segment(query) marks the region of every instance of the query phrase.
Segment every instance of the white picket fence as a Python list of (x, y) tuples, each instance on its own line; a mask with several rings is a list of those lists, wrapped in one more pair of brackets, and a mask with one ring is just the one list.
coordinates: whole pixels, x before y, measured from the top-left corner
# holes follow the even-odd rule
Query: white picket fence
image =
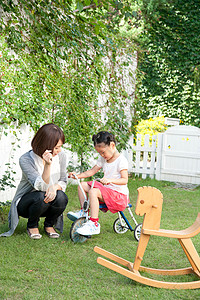
[(156, 155), (157, 149), (156, 145), (157, 137), (155, 134), (152, 138), (152, 143), (150, 146), (149, 135), (145, 135), (144, 141), (144, 145), (143, 146), (141, 145), (142, 137), (140, 134), (137, 134), (136, 146), (133, 146), (133, 150), (135, 151), (135, 166), (132, 171), (137, 175), (142, 174), (142, 178), (145, 179), (148, 175), (150, 178), (154, 178), (155, 173), (156, 169)]
[(142, 143), (142, 136), (141, 134), (137, 134), (135, 145), (134, 146), (133, 137), (131, 138), (131, 142), (128, 144), (132, 144), (132, 147), (131, 147), (122, 153), (127, 157), (129, 164), (129, 170), (128, 168), (129, 173), (132, 173), (136, 175), (134, 176), (141, 176), (143, 180), (144, 179), (148, 177), (153, 178), (158, 177), (160, 172), (161, 157), (162, 135), (163, 134), (153, 135), (152, 140), (153, 141), (150, 141), (150, 137), (147, 133), (144, 137), (144, 143)]
[[(144, 145), (141, 145), (141, 135), (137, 135), (136, 145), (132, 147), (132, 149), (128, 150), (129, 164), (129, 171), (137, 175), (141, 175), (144, 180), (148, 176), (151, 178), (155, 178), (158, 180), (164, 180), (174, 182), (179, 182), (193, 184), (200, 184), (200, 129), (193, 126), (186, 126), (174, 126), (168, 129), (165, 133), (161, 133), (157, 136), (153, 136), (151, 145), (150, 146), (149, 135), (145, 135), (144, 141)], [(130, 159), (132, 151), (135, 152), (135, 158)]]
[(161, 158), (159, 172), (156, 177), (156, 179), (161, 180), (166, 180), (168, 181), (186, 183), (200, 185), (200, 128), (192, 126), (187, 126), (183, 125), (181, 126), (176, 126), (169, 128), (166, 132), (162, 134), (162, 139), (161, 152), (160, 156)]
[[(137, 135), (136, 145), (133, 144), (133, 135), (130, 140), (128, 149), (123, 152), (129, 163), (129, 172), (142, 177), (144, 179), (147, 177), (174, 182), (178, 182), (196, 184), (200, 184), (200, 129), (192, 126), (173, 126), (163, 133), (153, 136), (151, 145), (149, 141), (149, 135), (145, 135), (144, 144), (141, 144), (142, 139), (141, 135)], [(8, 162), (17, 173), (14, 175), (16, 187), (21, 179), (21, 171), (18, 162), (20, 156), (31, 148), (31, 140), (33, 136), (33, 131), (27, 126), (23, 125), (18, 134), (18, 138), (14, 135), (12, 130), (8, 130), (7, 135), (3, 135), (0, 130), (0, 179), (7, 169), (7, 164)], [(7, 187), (5, 191), (0, 191), (0, 202), (10, 200), (13, 198), (16, 189)], [(77, 166), (77, 155), (67, 150), (66, 150), (68, 161), (72, 161), (74, 166)], [(94, 161), (94, 159), (91, 155), (91, 166)]]

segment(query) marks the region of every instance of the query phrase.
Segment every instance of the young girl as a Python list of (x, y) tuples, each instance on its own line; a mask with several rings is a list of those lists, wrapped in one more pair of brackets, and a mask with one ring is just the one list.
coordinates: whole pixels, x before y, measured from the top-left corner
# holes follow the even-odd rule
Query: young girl
[[(124, 210), (129, 202), (128, 195), (129, 193), (127, 185), (128, 181), (128, 161), (124, 156), (117, 151), (115, 138), (112, 134), (106, 131), (100, 131), (97, 135), (93, 135), (92, 139), (96, 150), (100, 155), (95, 166), (91, 169), (76, 176), (80, 179), (89, 177), (94, 175), (102, 168), (105, 176), (99, 182), (95, 181), (94, 188), (91, 189), (92, 182), (81, 182), (84, 191), (88, 194), (90, 201), (90, 217), (89, 221), (83, 224), (77, 231), (80, 235), (91, 235), (100, 233), (100, 225), (98, 222), (99, 202), (105, 203), (108, 209), (113, 213)], [(82, 206), (83, 208), (84, 199), (80, 188), (78, 188), (78, 194), (81, 206), (81, 210), (77, 212), (68, 212), (67, 217), (73, 221), (83, 216), (84, 216)], [(69, 173), (69, 177), (73, 178), (74, 171), (73, 173)]]

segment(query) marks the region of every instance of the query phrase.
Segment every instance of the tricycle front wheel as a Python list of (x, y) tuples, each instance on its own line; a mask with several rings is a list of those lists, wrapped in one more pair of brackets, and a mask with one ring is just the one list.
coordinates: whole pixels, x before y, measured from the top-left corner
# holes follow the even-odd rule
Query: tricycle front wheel
[(85, 242), (87, 239), (91, 237), (92, 236), (84, 236), (77, 233), (77, 229), (81, 227), (83, 224), (84, 223), (86, 222), (86, 218), (84, 217), (82, 217), (78, 219), (72, 223), (70, 231), (70, 237), (73, 242), (76, 243), (78, 242), (81, 243)]

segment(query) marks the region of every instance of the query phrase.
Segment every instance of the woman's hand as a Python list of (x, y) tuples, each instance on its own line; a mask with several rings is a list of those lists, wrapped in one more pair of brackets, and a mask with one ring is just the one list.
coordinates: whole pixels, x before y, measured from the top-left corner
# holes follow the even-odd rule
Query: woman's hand
[(44, 202), (46, 203), (51, 202), (55, 199), (57, 192), (57, 190), (53, 184), (52, 186), (48, 187), (48, 188), (45, 194)]
[(46, 164), (50, 165), (52, 162), (52, 156), (53, 158), (52, 153), (52, 151), (51, 150), (47, 150), (43, 153), (42, 157)]
[(107, 185), (111, 183), (111, 180), (104, 177), (101, 179), (100, 178), (100, 182), (104, 185)]

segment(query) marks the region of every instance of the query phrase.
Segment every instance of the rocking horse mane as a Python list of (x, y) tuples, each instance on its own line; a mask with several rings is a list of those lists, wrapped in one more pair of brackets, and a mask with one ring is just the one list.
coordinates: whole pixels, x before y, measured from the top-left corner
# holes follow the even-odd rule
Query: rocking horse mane
[(138, 192), (138, 196), (136, 204), (135, 212), (137, 215), (144, 216), (143, 224), (143, 228), (159, 229), (160, 225), (161, 216), (162, 210), (163, 196), (161, 192), (157, 189), (153, 187), (149, 186), (144, 186), (137, 189)]

